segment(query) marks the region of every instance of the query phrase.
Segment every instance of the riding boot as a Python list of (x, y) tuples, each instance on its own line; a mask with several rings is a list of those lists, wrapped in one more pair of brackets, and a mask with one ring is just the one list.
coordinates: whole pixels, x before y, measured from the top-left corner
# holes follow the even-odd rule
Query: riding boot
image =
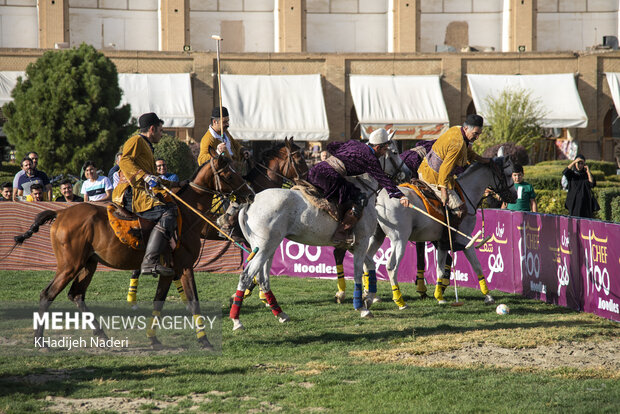
[(350, 245), (354, 244), (355, 240), (352, 230), (357, 223), (359, 219), (354, 213), (352, 208), (345, 213), (345, 214), (343, 219), (339, 225), (336, 231), (332, 237), (332, 242), (336, 245), (341, 245), (345, 244)]
[(226, 238), (225, 234), (230, 237), (234, 240), (239, 243), (247, 243), (240, 228), (238, 224), (238, 217), (241, 206), (237, 203), (232, 202), (224, 214), (218, 218), (216, 222), (220, 228), (221, 232), (219, 237)]
[(165, 266), (160, 263), (160, 256), (165, 250), (168, 245), (169, 241), (165, 236), (163, 229), (160, 230), (159, 226), (156, 226), (152, 231), (148, 241), (145, 253), (141, 266), (141, 272), (144, 274), (149, 274), (158, 275), (166, 277), (175, 275), (174, 270)]

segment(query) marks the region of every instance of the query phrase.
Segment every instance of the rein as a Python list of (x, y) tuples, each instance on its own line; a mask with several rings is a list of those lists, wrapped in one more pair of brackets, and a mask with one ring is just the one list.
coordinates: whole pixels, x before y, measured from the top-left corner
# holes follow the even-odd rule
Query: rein
[[(292, 184), (294, 184), (294, 180), (288, 177), (287, 176), (292, 167), (295, 174), (295, 178), (300, 179), (301, 177), (294, 161), (293, 156), (300, 153), (300, 150), (298, 150), (291, 152), (289, 148), (285, 146), (287, 153), (285, 168), (282, 175), (278, 170), (276, 170), (268, 167), (262, 163), (258, 162), (256, 163), (257, 167), (262, 167), (265, 171), (265, 172), (258, 168), (257, 171), (262, 175), (269, 181), (276, 184), (269, 176), (266, 171), (271, 171), (274, 174), (280, 178), (285, 182)], [(274, 158), (282, 159), (278, 155)]]

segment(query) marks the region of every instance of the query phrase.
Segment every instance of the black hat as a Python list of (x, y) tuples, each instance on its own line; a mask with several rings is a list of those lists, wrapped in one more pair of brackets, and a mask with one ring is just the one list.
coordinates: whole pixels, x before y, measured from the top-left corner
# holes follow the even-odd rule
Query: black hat
[(152, 113), (146, 113), (140, 116), (139, 121), (139, 126), (141, 129), (146, 128), (148, 128), (153, 125), (163, 125), (164, 121), (159, 118), (154, 112), (150, 112)]
[(483, 126), (483, 118), (479, 115), (475, 114), (471, 114), (469, 115), (468, 115), (465, 122), (466, 124), (474, 127), (478, 127), (482, 128)]
[[(220, 118), (220, 110), (219, 106), (213, 108), (211, 116), (212, 119), (219, 118)], [(228, 111), (226, 107), (222, 107), (222, 117), (229, 117), (229, 115)]]

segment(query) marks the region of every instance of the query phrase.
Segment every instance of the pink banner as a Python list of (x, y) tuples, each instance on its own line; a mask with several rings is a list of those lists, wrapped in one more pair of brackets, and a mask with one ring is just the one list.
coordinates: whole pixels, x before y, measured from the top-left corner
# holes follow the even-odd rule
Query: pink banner
[[(515, 212), (503, 210), (485, 210), (484, 235), (492, 235), (488, 242), (476, 251), (490, 289), (520, 294), (527, 297), (594, 314), (610, 319), (620, 321), (620, 225), (611, 223), (560, 216)], [(336, 278), (336, 271), (332, 247), (307, 246), (285, 239), (274, 256), (271, 274), (303, 277)], [(451, 279), (456, 279), (459, 285), (476, 288), (478, 284), (475, 272), (463, 253), (457, 252)], [(416, 273), (416, 256), (414, 243), (409, 243), (399, 270), (399, 282), (414, 282)], [(386, 239), (374, 258), (377, 268), (378, 280), (388, 280), (386, 266), (391, 250), (390, 241)], [(427, 244), (425, 249), (426, 265), (425, 276), (428, 283), (436, 283), (435, 250), (431, 244)], [(343, 267), (348, 278), (353, 278), (353, 263), (351, 253), (347, 253)], [(482, 218), (479, 211), (477, 226), (474, 233), (482, 227)]]

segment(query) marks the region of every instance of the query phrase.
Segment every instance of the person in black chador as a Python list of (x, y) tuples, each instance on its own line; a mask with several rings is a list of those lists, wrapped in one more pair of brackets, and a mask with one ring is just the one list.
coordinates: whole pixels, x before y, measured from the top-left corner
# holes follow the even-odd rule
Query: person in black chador
[(596, 184), (583, 155), (579, 154), (575, 159), (562, 173), (568, 181), (568, 192), (565, 206), (571, 216), (586, 218), (593, 218), (595, 212), (600, 209), (599, 205), (592, 191), (592, 189)]

